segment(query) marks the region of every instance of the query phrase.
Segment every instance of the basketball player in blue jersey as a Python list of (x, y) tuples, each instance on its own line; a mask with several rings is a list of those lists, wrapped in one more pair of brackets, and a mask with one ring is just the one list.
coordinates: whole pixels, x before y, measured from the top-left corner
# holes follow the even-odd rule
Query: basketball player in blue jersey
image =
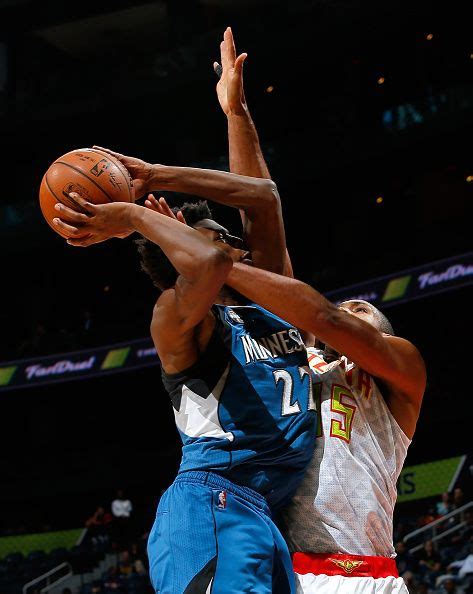
[[(311, 455), (315, 426), (310, 377), (303, 343), (297, 330), (222, 286), (226, 264), (214, 247), (225, 250), (242, 244), (212, 219), (205, 205), (186, 205), (177, 216), (198, 230), (192, 232), (169, 222), (166, 203), (150, 196), (146, 204), (158, 211), (159, 217), (134, 205), (111, 205), (111, 209), (97, 209), (75, 196), (89, 215), (80, 215), (60, 206), (58, 225), (73, 231), (72, 225), (89, 228), (90, 236), (84, 241), (69, 241), (76, 245), (85, 245), (138, 230), (161, 247), (143, 239), (139, 243), (143, 266), (162, 293), (155, 307), (151, 330), (162, 365), (164, 383), (173, 403), (176, 422), (183, 442), (183, 457), (178, 478), (161, 500), (155, 524), (149, 540), (151, 575), (157, 592), (234, 592), (292, 592), (293, 578), (288, 550), (270, 517), (267, 501), (274, 510), (286, 503), (298, 485)], [(284, 231), (279, 200), (274, 183), (267, 179), (255, 179), (202, 170), (156, 166), (114, 153), (130, 171), (138, 196), (156, 188), (192, 193), (241, 209), (247, 242), (255, 264), (278, 273), (287, 269)], [(220, 102), (229, 119), (230, 163), (234, 170), (262, 178), (269, 178), (254, 127), (244, 101), (241, 75), (242, 55), (236, 60), (230, 30), (226, 31), (222, 49), (223, 75), (217, 88)], [(247, 260), (247, 252), (232, 251), (232, 256)]]
[(155, 590), (161, 593), (203, 592), (226, 593), (254, 592), (261, 593), (294, 591), (294, 580), (287, 546), (271, 518), (270, 505), (274, 510), (288, 501), (301, 480), (312, 453), (315, 434), (314, 410), (306, 351), (298, 330), (260, 307), (224, 290), (225, 279), (235, 259), (248, 259), (249, 253), (229, 246), (236, 241), (212, 219), (203, 205), (182, 209), (182, 214), (195, 229), (138, 205), (116, 203), (100, 208), (74, 196), (88, 215), (76, 213), (61, 205), (59, 225), (71, 232), (76, 228), (89, 233), (88, 240), (71, 240), (77, 245), (89, 244), (103, 238), (137, 231), (158, 245), (141, 241), (143, 266), (161, 292), (153, 312), (151, 331), (161, 362), (163, 381), (172, 401), (176, 423), (183, 443), (183, 454), (178, 476), (160, 501), (155, 524), (149, 539), (150, 572)]

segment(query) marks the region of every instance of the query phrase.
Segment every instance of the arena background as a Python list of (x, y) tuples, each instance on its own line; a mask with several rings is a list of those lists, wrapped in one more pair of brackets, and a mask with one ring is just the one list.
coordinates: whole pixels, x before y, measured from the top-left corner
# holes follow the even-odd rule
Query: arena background
[[(446, 258), (462, 262), (461, 282), (443, 285), (424, 298), (383, 304), (398, 334), (412, 340), (424, 354), (428, 371), (428, 387), (418, 427), (406, 464), (414, 464), (471, 453), (471, 285), (471, 204), (473, 193), (473, 42), (467, 12), (454, 2), (440, 5), (425, 1), (315, 1), (203, 0), (140, 2), (125, 0), (79, 3), (2, 0), (0, 4), (0, 115), (3, 180), (0, 202), (1, 320), (0, 360), (5, 362), (102, 346), (147, 337), (155, 291), (140, 269), (131, 240), (114, 240), (85, 250), (68, 247), (43, 221), (38, 204), (38, 189), (43, 172), (56, 157), (72, 149), (97, 144), (154, 162), (228, 169), (226, 122), (216, 100), (213, 64), (225, 26), (232, 25), (238, 49), (249, 53), (245, 69), (246, 94), (269, 166), (282, 198), (289, 245), (296, 275), (324, 293), (386, 275), (403, 276), (406, 270)], [(152, 518), (159, 495), (176, 474), (180, 449), (169, 401), (161, 385), (157, 366), (102, 377), (0, 391), (2, 420), (0, 459), (2, 474), (0, 531), (3, 535), (82, 526), (98, 504), (110, 502), (118, 488), (124, 488), (144, 518)], [(238, 214), (214, 207), (218, 219), (238, 232)], [(471, 498), (470, 459), (457, 480)], [(173, 205), (184, 197), (167, 195)]]

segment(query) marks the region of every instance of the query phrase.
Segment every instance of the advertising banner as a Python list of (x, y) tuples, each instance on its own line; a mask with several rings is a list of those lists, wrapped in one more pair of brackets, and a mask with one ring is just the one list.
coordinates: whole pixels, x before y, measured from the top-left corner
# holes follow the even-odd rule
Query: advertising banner
[[(80, 379), (155, 365), (159, 362), (151, 338), (146, 338), (98, 348), (29, 359), (0, 363), (0, 392), (8, 390), (56, 382)], [(337, 303), (349, 299), (363, 299), (371, 302), (381, 309), (411, 300), (429, 296), (445, 291), (453, 290), (472, 283), (473, 277), (473, 252), (442, 260), (326, 293), (327, 298)]]
[(398, 495), (398, 503), (420, 499), (442, 494), (452, 490), (464, 464), (467, 456), (459, 456), (433, 462), (407, 467), (403, 469), (397, 483)]
[(80, 379), (135, 369), (157, 364), (158, 360), (154, 346), (150, 338), (137, 340), (95, 349), (65, 353), (51, 356), (10, 362), (6, 364), (0, 364), (0, 391), (33, 386), (57, 382)]
[(464, 254), (413, 268), (394, 274), (381, 277), (347, 287), (325, 293), (327, 298), (338, 303), (350, 299), (362, 299), (370, 302), (382, 309), (408, 301), (433, 295), (438, 293), (455, 289), (471, 284), (473, 280), (473, 252)]

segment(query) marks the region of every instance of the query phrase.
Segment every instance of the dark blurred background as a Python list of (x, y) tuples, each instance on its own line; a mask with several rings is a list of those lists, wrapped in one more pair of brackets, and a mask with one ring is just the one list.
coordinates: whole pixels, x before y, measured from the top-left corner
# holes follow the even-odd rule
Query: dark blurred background
[[(199, 0), (148, 2), (117, 0), (91, 3), (0, 0), (0, 126), (4, 178), (0, 201), (0, 252), (2, 276), (0, 361), (49, 354), (147, 336), (155, 291), (140, 270), (131, 240), (114, 240), (85, 250), (69, 247), (44, 223), (37, 203), (40, 179), (51, 162), (68, 150), (97, 144), (154, 162), (228, 169), (226, 122), (216, 101), (213, 67), (225, 26), (232, 25), (238, 49), (249, 53), (245, 68), (246, 94), (273, 178), (280, 189), (296, 276), (325, 291), (471, 250), (473, 91), (473, 38), (467, 10), (456, 3), (399, 0), (327, 1)], [(119, 486), (127, 489), (136, 504), (152, 510), (159, 494), (172, 480), (179, 462), (179, 445), (170, 405), (161, 385), (158, 368), (2, 394), (1, 473), (0, 505), (6, 511), (0, 529), (79, 526), (100, 501), (108, 502)], [(424, 408), (408, 461), (412, 464), (471, 451), (471, 395), (467, 330), (471, 307), (471, 288), (392, 307), (388, 312), (397, 333), (414, 341), (425, 356), (430, 377)], [(238, 215), (215, 206), (215, 216), (238, 232)], [(173, 205), (186, 197), (168, 196)]]

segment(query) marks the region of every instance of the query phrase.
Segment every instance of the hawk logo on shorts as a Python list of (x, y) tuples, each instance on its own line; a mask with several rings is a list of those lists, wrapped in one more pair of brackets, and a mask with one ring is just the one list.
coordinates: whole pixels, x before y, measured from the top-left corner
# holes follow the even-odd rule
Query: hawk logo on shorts
[(218, 508), (221, 509), (225, 509), (226, 507), (227, 496), (226, 495), (226, 491), (221, 491), (218, 496)]
[(348, 574), (350, 574), (361, 565), (365, 563), (364, 561), (360, 561), (347, 559), (341, 560), (330, 558), (329, 560), (336, 564), (339, 568), (344, 570)]

